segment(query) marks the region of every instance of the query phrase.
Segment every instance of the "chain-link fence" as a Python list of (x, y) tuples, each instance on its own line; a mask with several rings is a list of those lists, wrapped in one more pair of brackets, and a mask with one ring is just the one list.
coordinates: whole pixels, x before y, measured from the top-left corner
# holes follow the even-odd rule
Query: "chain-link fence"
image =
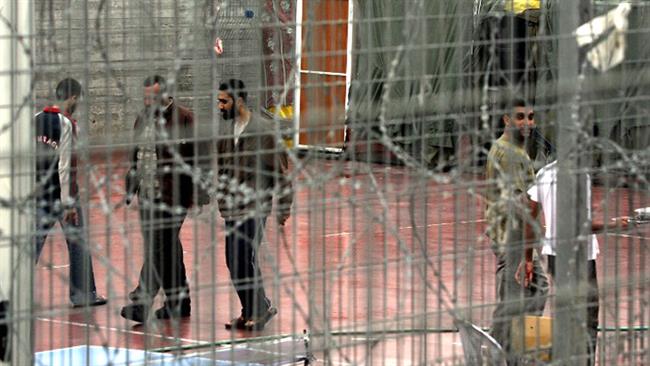
[(648, 363), (648, 252), (650, 127), (647, 82), (649, 7), (646, 1), (229, 0), (85, 0), (1, 1), (3, 113), (0, 127), (2, 172), (0, 309), (13, 364), (383, 364), (562, 364), (637, 365)]

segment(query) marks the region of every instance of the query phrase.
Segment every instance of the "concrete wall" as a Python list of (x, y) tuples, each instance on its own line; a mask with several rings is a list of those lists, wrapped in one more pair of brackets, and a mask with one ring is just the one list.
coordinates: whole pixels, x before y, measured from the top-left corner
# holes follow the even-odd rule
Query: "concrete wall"
[[(192, 108), (201, 123), (213, 123), (213, 91), (219, 79), (230, 77), (240, 77), (255, 90), (259, 90), (261, 82), (261, 30), (260, 26), (261, 0), (210, 1), (206, 0), (160, 0), (152, 1), (130, 0), (51, 0), (36, 2), (35, 26), (36, 30), (35, 56), (37, 107), (53, 100), (53, 90), (59, 80), (67, 76), (75, 77), (87, 86), (87, 109), (82, 106), (80, 110), (80, 125), (88, 134), (92, 144), (113, 144), (127, 141), (135, 116), (141, 105), (142, 81), (147, 75), (158, 73), (177, 82), (176, 98)], [(225, 53), (217, 59), (212, 53), (213, 36), (220, 36), (225, 42)], [(259, 103), (258, 93), (252, 93), (252, 103)], [(245, 17), (246, 10), (252, 10), (253, 17)]]

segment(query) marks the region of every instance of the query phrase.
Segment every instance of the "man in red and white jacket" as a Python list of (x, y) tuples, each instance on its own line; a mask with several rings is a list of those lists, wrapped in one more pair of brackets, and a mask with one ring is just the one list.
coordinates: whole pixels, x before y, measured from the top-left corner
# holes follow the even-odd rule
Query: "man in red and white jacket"
[(56, 90), (56, 96), (62, 107), (55, 105), (45, 107), (43, 111), (36, 114), (34, 118), (34, 129), (36, 133), (36, 182), (38, 189), (34, 240), (35, 260), (38, 260), (49, 231), (58, 220), (64, 231), (68, 248), (70, 263), (70, 299), (74, 307), (106, 305), (107, 299), (97, 295), (91, 257), (84, 236), (83, 216), (78, 195), (76, 172), (77, 159), (74, 150), (77, 130), (76, 123), (72, 117), (82, 93), (81, 85), (75, 79), (67, 78), (58, 83)]

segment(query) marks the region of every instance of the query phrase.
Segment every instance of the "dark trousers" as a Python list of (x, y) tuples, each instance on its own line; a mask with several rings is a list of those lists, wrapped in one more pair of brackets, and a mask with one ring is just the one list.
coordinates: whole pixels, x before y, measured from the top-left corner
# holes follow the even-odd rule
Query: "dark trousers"
[(78, 219), (78, 223), (68, 223), (63, 220), (62, 211), (51, 204), (37, 203), (37, 210), (33, 243), (35, 251), (34, 260), (38, 262), (47, 237), (50, 231), (57, 221), (60, 223), (64, 233), (68, 250), (70, 268), (69, 273), (70, 282), (69, 293), (70, 299), (73, 304), (83, 304), (93, 300), (96, 295), (96, 287), (90, 251), (88, 249), (84, 239), (84, 222), (82, 209), (78, 203), (75, 207)]
[(517, 268), (522, 261), (523, 257), (523, 246), (509, 246), (510, 250), (502, 254), (497, 254), (497, 262), (496, 279), (498, 303), (493, 313), (493, 321), (490, 333), (499, 343), (508, 355), (509, 365), (517, 364), (517, 355), (511, 353), (511, 331), (513, 319), (526, 315), (542, 316), (545, 306), (549, 289), (547, 276), (539, 260), (534, 260), (533, 277), (532, 281), (527, 288), (516, 282), (515, 275)]
[(232, 281), (242, 306), (242, 316), (246, 319), (258, 317), (270, 308), (271, 302), (266, 296), (263, 284), (261, 271), (259, 267), (257, 254), (263, 235), (266, 218), (251, 218), (241, 221), (226, 220), (226, 259)]
[(131, 299), (149, 306), (161, 288), (166, 296), (166, 305), (177, 305), (179, 301), (189, 302), (189, 290), (183, 256), (183, 249), (179, 236), (182, 225), (187, 214), (185, 210), (179, 213), (174, 212), (149, 205), (144, 205), (139, 208), (142, 232), (144, 243), (145, 258), (140, 273), (138, 286), (130, 295)]
[[(589, 336), (587, 347), (587, 351), (589, 356), (589, 365), (595, 365), (598, 331), (599, 303), (598, 283), (597, 279), (596, 260), (589, 260), (587, 266), (587, 279), (588, 283), (587, 302), (587, 328)], [(554, 277), (556, 268), (555, 263), (555, 256), (549, 255), (547, 257), (549, 273)]]
[(533, 67), (530, 41), (525, 37), (532, 36), (529, 32), (528, 21), (524, 18), (512, 15), (504, 15), (499, 26), (498, 41), (496, 48), (499, 64), (498, 84), (518, 88), (523, 84), (529, 81), (530, 72)]
[(10, 332), (11, 326), (9, 317), (10, 305), (9, 301), (2, 300), (4, 301), (0, 301), (0, 362), (11, 362), (11, 345)]

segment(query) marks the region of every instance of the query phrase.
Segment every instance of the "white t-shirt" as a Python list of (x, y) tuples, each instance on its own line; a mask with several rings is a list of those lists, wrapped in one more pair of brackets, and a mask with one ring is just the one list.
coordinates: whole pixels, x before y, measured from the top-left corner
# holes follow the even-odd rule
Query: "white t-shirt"
[(234, 130), (234, 138), (235, 144), (237, 144), (239, 140), (239, 138), (245, 129), (249, 121), (249, 119), (247, 120), (241, 121), (237, 120), (235, 121)]
[[(542, 254), (547, 255), (556, 255), (557, 231), (557, 211), (556, 207), (557, 203), (557, 160), (540, 169), (536, 176), (535, 183), (528, 191), (531, 200), (541, 204), (543, 209), (546, 227), (543, 243)], [(589, 244), (587, 248), (587, 255), (589, 260), (595, 260), (599, 252), (599, 247), (596, 235), (591, 234), (589, 238)], [(587, 207), (587, 217), (591, 220), (591, 181), (589, 175), (587, 175), (587, 202), (589, 203)]]

